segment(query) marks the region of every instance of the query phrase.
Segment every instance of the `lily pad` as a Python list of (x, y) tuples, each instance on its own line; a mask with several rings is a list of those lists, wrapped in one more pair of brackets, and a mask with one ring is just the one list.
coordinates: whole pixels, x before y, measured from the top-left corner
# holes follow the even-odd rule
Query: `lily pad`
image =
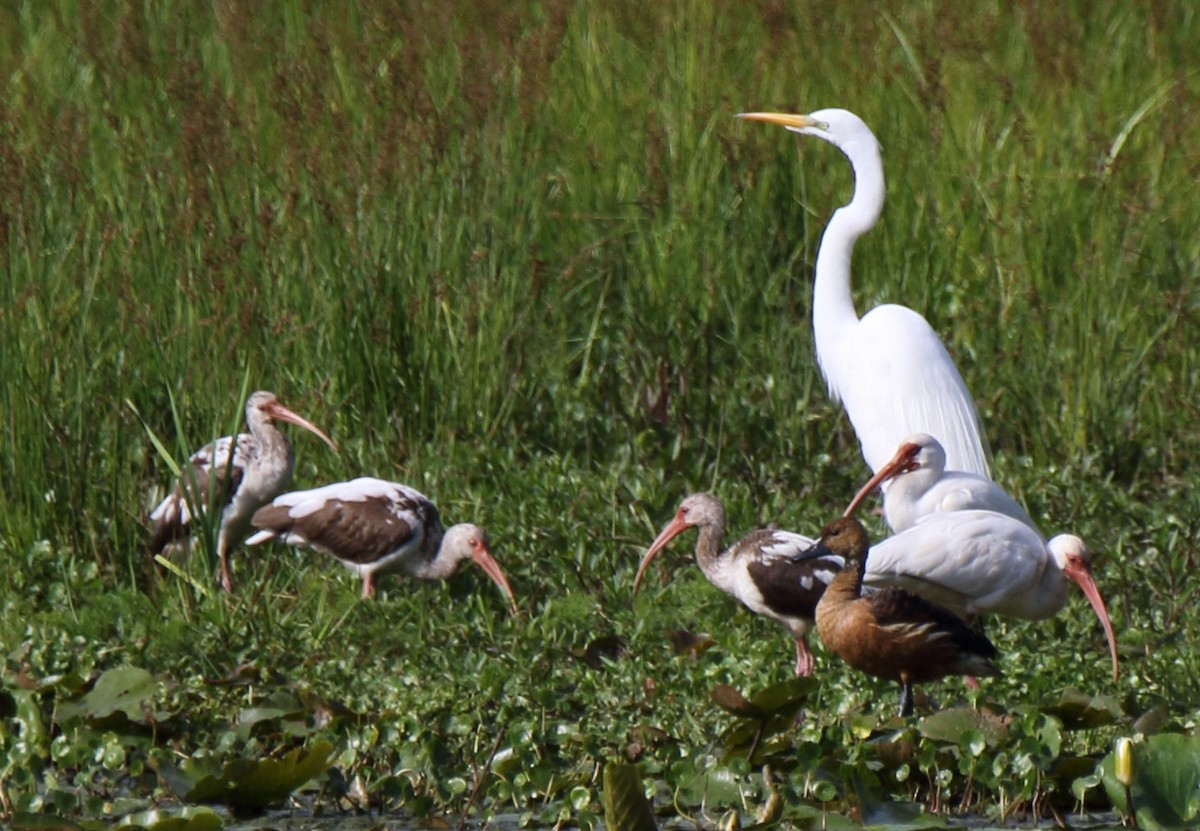
[(82, 826), (70, 820), (52, 815), (23, 812), (16, 812), (11, 819), (11, 824), (7, 827), (14, 831), (78, 831)]
[(1057, 717), (1067, 730), (1087, 729), (1114, 724), (1125, 720), (1125, 713), (1119, 701), (1111, 696), (1103, 695), (1092, 696), (1077, 690), (1067, 690), (1057, 702), (1041, 707), (1041, 712)]
[(123, 829), (144, 829), (148, 831), (220, 831), (224, 826), (223, 820), (210, 810), (187, 807), (180, 810), (167, 811), (155, 809), (138, 814), (131, 814), (124, 818), (117, 828)]
[(78, 701), (65, 703), (59, 709), (59, 719), (65, 719), (78, 716), (99, 720), (120, 712), (131, 722), (145, 723), (147, 719), (147, 703), (158, 693), (158, 684), (151, 673), (139, 667), (123, 666), (106, 671), (97, 680), (93, 688)]
[[(1170, 831), (1200, 826), (1200, 736), (1186, 736), (1178, 734), (1158, 734), (1133, 744), (1133, 780), (1131, 794), (1138, 824), (1144, 831)], [(1112, 803), (1124, 814), (1129, 814), (1124, 787), (1117, 781), (1114, 768), (1114, 754), (1110, 753), (1101, 762), (1102, 781)]]
[(328, 769), (334, 753), (333, 743), (322, 740), (314, 743), (308, 751), (298, 747), (280, 759), (238, 759), (226, 763), (218, 773), (207, 772), (205, 765), (186, 765), (175, 768), (168, 763), (155, 766), (159, 776), (188, 802), (225, 804), (234, 809), (258, 810), (281, 802), (295, 790)]
[(988, 747), (998, 747), (1006, 741), (1008, 736), (1008, 729), (1001, 719), (992, 714), (967, 708), (953, 708), (936, 713), (921, 719), (918, 728), (921, 735), (932, 740), (958, 744), (962, 736), (968, 731), (979, 731)]
[(656, 831), (657, 827), (652, 808), (645, 795), (641, 778), (635, 765), (612, 762), (607, 762), (604, 771), (604, 802), (606, 827), (612, 831)]

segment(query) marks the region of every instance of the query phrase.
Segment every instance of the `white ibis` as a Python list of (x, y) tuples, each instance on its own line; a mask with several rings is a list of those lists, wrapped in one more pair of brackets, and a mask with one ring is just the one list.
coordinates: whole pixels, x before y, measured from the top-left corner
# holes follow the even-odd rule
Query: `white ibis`
[(851, 513), (876, 487), (889, 480), (893, 483), (884, 493), (884, 516), (892, 531), (897, 533), (912, 527), (921, 517), (934, 513), (968, 510), (989, 510), (1011, 517), (1035, 530), (1036, 526), (1026, 511), (994, 481), (984, 476), (962, 471), (946, 470), (946, 453), (936, 438), (924, 433), (917, 433), (906, 438), (890, 461), (881, 467), (856, 495), (847, 513)]
[(1081, 538), (1066, 533), (1045, 541), (1039, 533), (1016, 519), (993, 511), (970, 510), (931, 514), (921, 518), (910, 528), (872, 545), (866, 583), (871, 586), (899, 586), (919, 594), (967, 618), (986, 613), (1035, 620), (1052, 617), (1065, 605), (1070, 580), (1078, 584), (1102, 623), (1110, 648), (1114, 681), (1118, 676), (1118, 661), (1115, 637), (1106, 608), (1092, 575), (1090, 553)]
[(813, 324), (817, 358), (833, 398), (842, 402), (860, 442), (864, 458), (875, 472), (891, 458), (903, 437), (920, 430), (937, 436), (946, 448), (950, 468), (987, 476), (989, 472), (986, 445), (973, 399), (947, 350), (923, 316), (908, 308), (891, 304), (878, 306), (859, 319), (851, 293), (851, 259), (856, 240), (875, 225), (883, 207), (885, 191), (880, 146), (874, 134), (858, 116), (842, 109), (825, 109), (806, 115), (771, 113), (741, 113), (740, 118), (781, 125), (794, 132), (824, 140), (839, 148), (849, 160), (856, 176), (852, 201), (835, 211), (826, 228), (817, 256), (813, 303)]
[(874, 545), (865, 581), (872, 586), (897, 585), (918, 593), (966, 617), (989, 614), (1036, 620), (1054, 616), (1065, 604), (1071, 579), (1081, 588), (1103, 626), (1110, 648), (1114, 680), (1119, 676), (1115, 638), (1107, 611), (1092, 574), (1090, 553), (1081, 538), (1066, 533), (1046, 541), (1026, 512), (993, 481), (967, 473), (945, 470), (940, 444), (929, 435), (910, 435), (891, 460), (861, 488), (846, 511), (849, 516), (880, 482), (890, 478), (893, 483), (884, 496), (885, 517), (898, 533)]
[(832, 553), (843, 558), (846, 565), (826, 589), (816, 609), (816, 626), (823, 643), (852, 667), (871, 675), (901, 683), (900, 716), (910, 716), (913, 709), (912, 686), (952, 675), (997, 676), (1001, 672), (991, 660), (997, 652), (989, 640), (952, 613), (921, 597), (894, 587), (863, 594), (863, 577), (868, 563), (875, 555), (862, 524), (851, 517), (842, 517), (825, 526), (810, 556)]
[(290, 545), (303, 545), (333, 556), (362, 578), (362, 597), (367, 598), (374, 595), (376, 574), (399, 571), (422, 580), (447, 580), (466, 559), (479, 565), (509, 599), (514, 616), (518, 611), (509, 583), (491, 553), (485, 532), (473, 524), (459, 524), (443, 530), (436, 506), (425, 496), (407, 485), (368, 477), (364, 477), (304, 491), (285, 493), (255, 513), (252, 524), (261, 530), (246, 541), (249, 546), (276, 539)]
[(153, 553), (160, 553), (169, 545), (189, 535), (193, 517), (190, 505), (206, 509), (210, 494), (223, 505), (217, 541), (219, 582), (226, 591), (233, 591), (228, 561), (229, 552), (249, 535), (253, 513), (290, 485), (294, 466), (294, 454), (288, 438), (272, 424), (279, 421), (295, 424), (315, 434), (337, 453), (337, 447), (323, 431), (279, 402), (274, 393), (257, 390), (246, 400), (245, 417), (251, 432), (222, 437), (198, 450), (190, 458), (190, 467), (172, 491), (150, 514), (154, 529), (149, 547)]
[(699, 529), (695, 552), (695, 560), (710, 583), (737, 599), (752, 611), (779, 623), (789, 631), (795, 643), (796, 658), (795, 673), (799, 676), (811, 675), (814, 660), (807, 644), (807, 634), (813, 625), (816, 605), (827, 585), (841, 567), (841, 559), (829, 557), (797, 560), (797, 555), (812, 548), (815, 540), (794, 533), (771, 529), (754, 530), (726, 549), (720, 548), (726, 525), (726, 513), (719, 499), (707, 493), (695, 493), (683, 500), (674, 518), (653, 542), (639, 565), (634, 584), (635, 593), (652, 559), (676, 536), (692, 527)]

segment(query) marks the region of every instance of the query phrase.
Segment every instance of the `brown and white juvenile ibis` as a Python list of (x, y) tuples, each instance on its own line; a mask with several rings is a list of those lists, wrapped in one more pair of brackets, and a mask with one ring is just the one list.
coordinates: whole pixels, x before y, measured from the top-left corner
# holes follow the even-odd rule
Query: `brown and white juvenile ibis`
[(193, 506), (205, 511), (211, 494), (222, 503), (222, 510), (217, 542), (219, 583), (227, 591), (232, 591), (232, 580), (229, 568), (229, 554), (251, 531), (251, 518), (257, 510), (286, 489), (291, 482), (295, 459), (290, 442), (273, 422), (280, 421), (297, 425), (315, 434), (337, 453), (337, 447), (323, 431), (282, 404), (272, 392), (256, 391), (247, 398), (245, 410), (246, 420), (251, 432), (222, 437), (198, 450), (189, 458), (190, 467), (171, 492), (149, 515), (154, 528), (149, 546), (152, 553), (160, 553), (170, 545), (190, 535)]
[(828, 553), (842, 557), (845, 565), (826, 590), (816, 608), (816, 625), (823, 644), (854, 668), (877, 677), (901, 683), (900, 716), (913, 714), (912, 685), (933, 681), (949, 675), (998, 676), (1001, 672), (991, 660), (997, 653), (990, 641), (953, 613), (934, 604), (924, 598), (895, 587), (863, 593), (863, 579), (870, 557), (874, 557), (865, 529), (854, 517), (842, 517), (826, 525), (809, 557)]
[(246, 542), (253, 546), (275, 538), (289, 545), (303, 545), (333, 556), (362, 578), (362, 597), (374, 596), (376, 574), (401, 571), (421, 580), (443, 580), (449, 578), (466, 559), (480, 566), (508, 598), (513, 615), (518, 611), (511, 587), (491, 553), (486, 533), (474, 524), (458, 524), (444, 530), (436, 506), (426, 496), (407, 485), (375, 478), (364, 477), (313, 489), (283, 494), (253, 515), (253, 525), (261, 530)]
[(966, 510), (988, 510), (1011, 517), (1036, 530), (1036, 525), (1022, 506), (994, 481), (984, 476), (964, 471), (947, 470), (945, 450), (937, 439), (927, 433), (916, 433), (905, 438), (892, 458), (876, 472), (857, 494), (852, 505), (856, 507), (878, 486), (891, 482), (884, 494), (884, 516), (892, 531), (898, 533), (912, 527), (920, 518), (930, 514)]
[(711, 494), (702, 492), (690, 495), (681, 504), (674, 518), (655, 539), (639, 565), (634, 584), (635, 593), (652, 559), (676, 536), (694, 526), (699, 531), (695, 551), (696, 562), (710, 583), (738, 600), (752, 611), (782, 625), (793, 636), (796, 654), (795, 674), (799, 676), (811, 675), (814, 659), (807, 643), (807, 635), (813, 625), (816, 606), (825, 588), (841, 567), (841, 560), (834, 556), (798, 560), (797, 555), (812, 548), (816, 541), (802, 535), (775, 529), (756, 529), (727, 548), (721, 547), (726, 525), (726, 513), (720, 501)]
[[(916, 593), (968, 619), (985, 613), (1036, 621), (1056, 615), (1066, 603), (1071, 580), (1079, 586), (1102, 624), (1110, 649), (1114, 681), (1119, 673), (1117, 649), (1110, 619), (1092, 573), (1090, 553), (1082, 538), (1062, 533), (1046, 541), (1026, 514), (995, 484), (968, 474), (953, 473), (939, 480), (912, 503), (933, 511), (918, 516), (911, 525), (872, 546), (865, 581), (870, 586), (897, 586)], [(911, 494), (920, 494), (930, 470), (936, 470), (939, 446), (930, 436), (902, 445), (890, 466), (886, 466), (861, 489), (846, 512), (850, 515), (890, 468), (893, 485), (885, 492), (885, 512), (893, 499), (911, 500)], [(933, 467), (925, 468), (919, 464), (922, 458), (933, 458)], [(908, 483), (914, 476), (918, 481), (916, 488)]]

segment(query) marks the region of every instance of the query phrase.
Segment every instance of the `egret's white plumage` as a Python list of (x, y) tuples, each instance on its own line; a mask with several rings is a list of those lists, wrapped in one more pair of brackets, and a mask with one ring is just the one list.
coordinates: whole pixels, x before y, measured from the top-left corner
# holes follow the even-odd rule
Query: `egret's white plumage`
[(817, 358), (833, 398), (842, 402), (862, 447), (863, 456), (874, 472), (887, 463), (903, 438), (917, 431), (935, 435), (945, 447), (949, 468), (989, 476), (987, 450), (976, 408), (957, 367), (935, 332), (921, 315), (901, 305), (878, 305), (859, 319), (851, 293), (851, 258), (856, 240), (876, 224), (884, 203), (885, 188), (880, 146), (874, 134), (858, 116), (841, 109), (824, 109), (804, 116), (775, 113), (743, 113), (739, 117), (781, 125), (794, 132), (819, 138), (839, 148), (849, 160), (856, 176), (853, 200), (835, 211), (825, 230), (816, 262), (813, 304), (813, 325)]

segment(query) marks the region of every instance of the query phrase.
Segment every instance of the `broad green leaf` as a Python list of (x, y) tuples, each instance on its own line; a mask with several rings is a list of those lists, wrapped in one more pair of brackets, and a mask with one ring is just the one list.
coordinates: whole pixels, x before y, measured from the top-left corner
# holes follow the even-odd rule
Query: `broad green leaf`
[(226, 763), (219, 774), (202, 777), (186, 794), (184, 798), (190, 802), (209, 803), (225, 803), (233, 807), (256, 809), (279, 803), (299, 787), (327, 770), (335, 749), (329, 741), (316, 741), (307, 752), (299, 747), (280, 759), (239, 759)]
[(146, 718), (146, 704), (158, 693), (158, 685), (152, 674), (140, 667), (124, 666), (109, 670), (102, 674), (92, 689), (77, 702), (69, 702), (60, 707), (59, 713), (60, 719), (76, 716), (99, 719), (120, 711), (132, 722), (144, 722)]
[(1111, 696), (1103, 695), (1091, 696), (1076, 690), (1067, 690), (1058, 701), (1040, 708), (1041, 712), (1058, 717), (1066, 730), (1087, 729), (1114, 724), (1124, 720), (1125, 714), (1119, 701)]
[(185, 807), (178, 810), (153, 810), (126, 816), (116, 828), (121, 829), (146, 829), (146, 831), (220, 831), (224, 826), (222, 819), (210, 810)]
[(766, 687), (751, 698), (753, 704), (764, 711), (772, 713), (788, 709), (794, 714), (809, 696), (818, 690), (821, 682), (812, 677), (797, 677)]
[(608, 762), (605, 767), (603, 788), (606, 827), (612, 831), (656, 831), (657, 827), (652, 808), (645, 795), (640, 775), (635, 765), (613, 762)]
[(967, 708), (955, 708), (936, 713), (921, 719), (918, 729), (922, 736), (937, 741), (959, 744), (967, 731), (975, 731), (969, 734), (973, 739), (977, 734), (991, 747), (996, 747), (1007, 741), (1008, 729), (1000, 719), (988, 713)]
[[(1138, 824), (1146, 831), (1170, 831), (1200, 827), (1200, 736), (1186, 736), (1178, 734), (1158, 734), (1133, 744), (1134, 779), (1131, 793)], [(1115, 778), (1114, 756), (1111, 752), (1101, 762), (1102, 781), (1112, 803), (1123, 813), (1129, 815), (1124, 788)]]

